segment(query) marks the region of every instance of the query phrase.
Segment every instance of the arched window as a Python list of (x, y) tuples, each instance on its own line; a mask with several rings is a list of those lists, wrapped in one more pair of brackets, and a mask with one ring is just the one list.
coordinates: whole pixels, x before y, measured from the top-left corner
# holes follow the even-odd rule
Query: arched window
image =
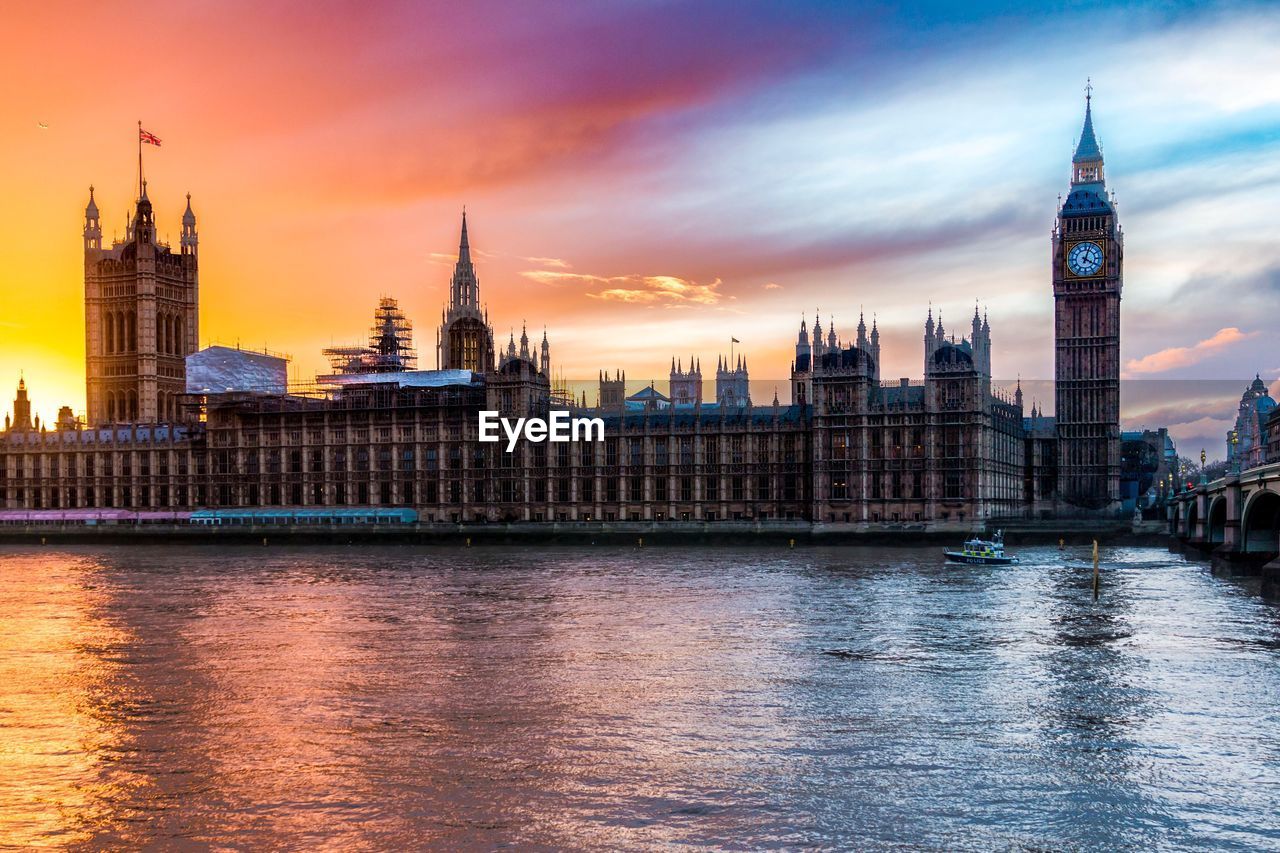
[(136, 390), (130, 390), (128, 393), (128, 418), (129, 422), (136, 422), (138, 419), (138, 400)]
[(109, 423), (115, 421), (116, 415), (116, 397), (115, 393), (111, 391), (107, 391), (105, 395), (106, 401), (106, 419)]
[(115, 314), (116, 335), (115, 340), (115, 353), (126, 352), (125, 316), (124, 312), (119, 312)]
[(114, 315), (108, 311), (105, 316), (105, 337), (104, 346), (106, 355), (114, 352), (116, 339), (115, 334)]
[(176, 354), (177, 348), (177, 341), (174, 333), (175, 329), (174, 316), (166, 314), (164, 319), (166, 335), (164, 352), (167, 354)]
[(185, 355), (186, 346), (183, 331), (183, 317), (177, 316), (174, 321), (175, 343), (174, 355)]
[(133, 310), (128, 313), (128, 352), (137, 352), (137, 331), (136, 314)]

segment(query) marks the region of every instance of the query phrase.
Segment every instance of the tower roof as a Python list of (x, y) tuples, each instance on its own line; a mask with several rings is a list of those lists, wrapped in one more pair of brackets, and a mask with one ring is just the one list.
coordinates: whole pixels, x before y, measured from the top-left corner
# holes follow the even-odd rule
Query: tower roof
[(1091, 85), (1087, 87), (1086, 104), (1086, 110), (1082, 132), (1077, 148), (1073, 157), (1073, 163), (1089, 162), (1102, 159), (1102, 153), (1094, 131), (1091, 114)]

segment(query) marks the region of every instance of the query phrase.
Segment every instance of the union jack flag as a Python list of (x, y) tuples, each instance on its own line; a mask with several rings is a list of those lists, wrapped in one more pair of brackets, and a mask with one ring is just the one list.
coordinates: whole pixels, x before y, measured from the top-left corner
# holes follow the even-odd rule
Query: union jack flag
[(152, 133), (139, 127), (139, 139), (141, 143), (145, 143), (160, 147), (161, 145), (161, 141), (159, 137)]

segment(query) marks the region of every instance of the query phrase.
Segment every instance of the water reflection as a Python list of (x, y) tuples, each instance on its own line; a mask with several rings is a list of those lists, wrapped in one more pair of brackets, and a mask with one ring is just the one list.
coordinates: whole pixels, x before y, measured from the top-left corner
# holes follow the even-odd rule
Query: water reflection
[(0, 709), (0, 844), (19, 847), (39, 843), (74, 844), (87, 840), (109, 815), (114, 783), (102, 777), (102, 767), (117, 758), (129, 721), (109, 710), (124, 699), (119, 691), (129, 689), (115, 677), (132, 642), (125, 632), (97, 617), (104, 593), (97, 584), (97, 567), (93, 561), (61, 556), (47, 560), (0, 555)]
[(1084, 555), (1032, 549), (1015, 568), (944, 567), (933, 550), (688, 551), (683, 549), (522, 551), (183, 549), (0, 552), (0, 843), (131, 847), (185, 843), (261, 847), (537, 846), (615, 848), (736, 841), (744, 846), (1111, 847), (1214, 843), (1263, 846), (1277, 843), (1280, 627), (1274, 611), (1241, 589), (1156, 550), (1110, 550), (1102, 599), (1093, 602)]

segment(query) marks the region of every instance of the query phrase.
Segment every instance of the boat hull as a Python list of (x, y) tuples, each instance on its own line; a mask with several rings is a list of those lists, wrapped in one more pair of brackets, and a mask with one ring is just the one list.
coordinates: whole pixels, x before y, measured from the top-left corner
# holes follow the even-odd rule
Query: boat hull
[(944, 551), (947, 560), (953, 562), (978, 565), (1009, 565), (1018, 563), (1018, 557), (1006, 557), (971, 555), (958, 552)]

